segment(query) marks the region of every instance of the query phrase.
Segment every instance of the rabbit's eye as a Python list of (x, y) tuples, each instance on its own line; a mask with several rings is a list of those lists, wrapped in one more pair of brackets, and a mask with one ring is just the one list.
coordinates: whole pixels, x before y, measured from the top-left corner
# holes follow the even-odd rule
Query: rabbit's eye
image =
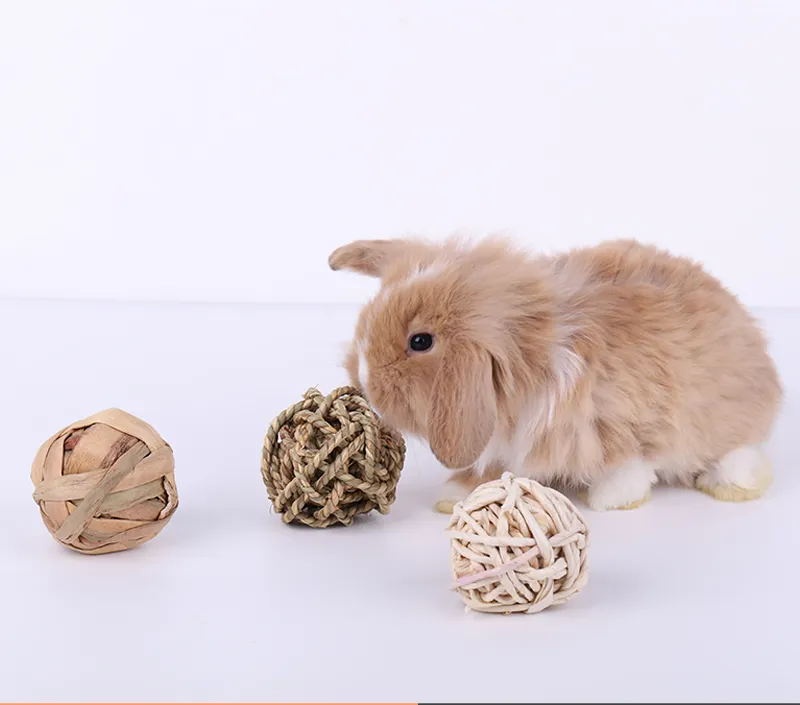
[(409, 346), (411, 350), (418, 352), (423, 352), (429, 350), (433, 344), (433, 335), (426, 333), (418, 333), (412, 335), (409, 339)]

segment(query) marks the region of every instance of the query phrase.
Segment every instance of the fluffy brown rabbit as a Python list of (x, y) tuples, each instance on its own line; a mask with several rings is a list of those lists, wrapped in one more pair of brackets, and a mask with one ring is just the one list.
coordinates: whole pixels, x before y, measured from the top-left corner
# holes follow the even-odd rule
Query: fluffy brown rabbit
[(426, 438), (439, 462), (456, 471), (436, 508), (446, 512), (473, 487), (507, 470), (542, 481), (583, 488), (588, 505), (595, 509), (630, 508), (644, 503), (657, 479), (694, 485), (721, 500), (744, 500), (759, 497), (771, 481), (770, 465), (760, 446), (769, 435), (783, 393), (761, 331), (737, 299), (696, 263), (632, 241), (614, 241), (556, 256), (532, 256), (497, 238), (472, 245), (453, 240), (440, 244), (398, 239), (353, 242), (331, 253), (331, 268), (346, 269), (381, 278), (381, 290), (361, 313), (345, 364), (353, 381), (390, 426)]

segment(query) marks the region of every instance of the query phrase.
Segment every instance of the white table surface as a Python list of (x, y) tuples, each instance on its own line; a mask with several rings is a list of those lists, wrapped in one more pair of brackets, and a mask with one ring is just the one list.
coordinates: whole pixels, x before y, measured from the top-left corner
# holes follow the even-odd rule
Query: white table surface
[[(449, 556), (444, 517), (430, 510), (445, 473), (421, 444), (412, 444), (393, 510), (343, 529), (317, 530), (287, 527), (269, 510), (259, 470), (261, 444), (268, 421), (313, 384), (327, 390), (346, 381), (338, 359), (356, 318), (354, 307), (13, 302), (0, 302), (3, 459), (0, 481), (0, 700), (108, 700), (472, 701), (795, 700), (800, 697), (800, 440), (800, 311), (761, 311), (787, 390), (787, 401), (772, 442), (777, 481), (764, 499), (741, 505), (721, 503), (688, 489), (659, 489), (649, 505), (628, 513), (584, 513), (592, 529), (590, 584), (568, 605), (529, 617), (469, 614), (449, 587)], [(83, 556), (61, 548), (46, 532), (31, 497), (29, 465), (40, 443), (67, 423), (114, 405), (151, 422), (174, 447), (181, 506), (161, 535), (140, 549), (106, 556)]]

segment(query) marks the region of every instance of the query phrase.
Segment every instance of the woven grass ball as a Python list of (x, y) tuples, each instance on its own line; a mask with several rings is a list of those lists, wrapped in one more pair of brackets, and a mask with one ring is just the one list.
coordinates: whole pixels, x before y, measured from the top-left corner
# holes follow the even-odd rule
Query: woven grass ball
[(39, 506), (44, 523), (56, 539), (65, 546), (81, 553), (98, 554), (119, 551), (134, 547), (155, 537), (169, 520), (178, 506), (172, 450), (153, 428), (140, 419), (118, 409), (110, 409), (68, 426), (43, 444), (34, 460), (31, 475), (35, 486), (34, 499)]
[(309, 389), (301, 400), (276, 417), (266, 433), (261, 464), (262, 475), (270, 500), (285, 523), (296, 522), (320, 528), (336, 524), (350, 525), (356, 515), (376, 510), (383, 514), (387, 513), (396, 496), (396, 488), (405, 457), (405, 443), (399, 434), (383, 426), (366, 401), (354, 387), (342, 387), (325, 396), (317, 389)]
[(565, 496), (530, 479), (514, 477), (507, 472), (501, 479), (483, 484), (455, 506), (448, 529), (451, 542), (451, 560), (456, 589), (468, 608), (478, 611), (507, 613), (518, 612), (535, 613), (555, 604), (566, 602), (584, 587), (587, 579), (586, 556), (588, 529), (580, 514)]

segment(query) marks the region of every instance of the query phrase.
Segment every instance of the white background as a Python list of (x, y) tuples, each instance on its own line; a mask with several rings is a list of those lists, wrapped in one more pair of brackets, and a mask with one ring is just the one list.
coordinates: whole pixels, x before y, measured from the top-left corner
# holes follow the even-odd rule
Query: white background
[(5, 0), (0, 12), (0, 294), (22, 296), (245, 301), (361, 301), (370, 283), (326, 274), (326, 256), (333, 247), (355, 238), (416, 233), (437, 237), (455, 231), (507, 231), (532, 247), (554, 249), (619, 236), (639, 237), (701, 259), (751, 305), (800, 305), (800, 280), (794, 271), (800, 233), (800, 96), (800, 3), (792, 1), (731, 2), (727, 0), (566, 2), (449, 0), (249, 2), (49, 2)]
[[(800, 279), (797, 275), (800, 165), (800, 2), (482, 2), (435, 0), (424, 2), (0, 2), (0, 498), (0, 701), (332, 701), (483, 702), (790, 701), (799, 700), (800, 466)], [(430, 511), (446, 474), (423, 445), (412, 441), (393, 511), (336, 531), (288, 528), (270, 511), (259, 471), (261, 443), (268, 422), (313, 384), (326, 391), (347, 381), (338, 360), (371, 282), (326, 270), (328, 251), (352, 238), (417, 233), (434, 236), (504, 230), (535, 248), (551, 250), (623, 235), (652, 241), (700, 259), (757, 310), (786, 387), (786, 402), (770, 445), (776, 482), (762, 500), (734, 506), (690, 490), (657, 488), (652, 501), (634, 512), (584, 513), (592, 533), (589, 585), (572, 603), (534, 616), (466, 615), (450, 584), (446, 518)], [(181, 507), (159, 537), (137, 550), (94, 558), (70, 553), (50, 538), (31, 499), (30, 463), (41, 442), (66, 424), (115, 405), (152, 423), (174, 448)]]

